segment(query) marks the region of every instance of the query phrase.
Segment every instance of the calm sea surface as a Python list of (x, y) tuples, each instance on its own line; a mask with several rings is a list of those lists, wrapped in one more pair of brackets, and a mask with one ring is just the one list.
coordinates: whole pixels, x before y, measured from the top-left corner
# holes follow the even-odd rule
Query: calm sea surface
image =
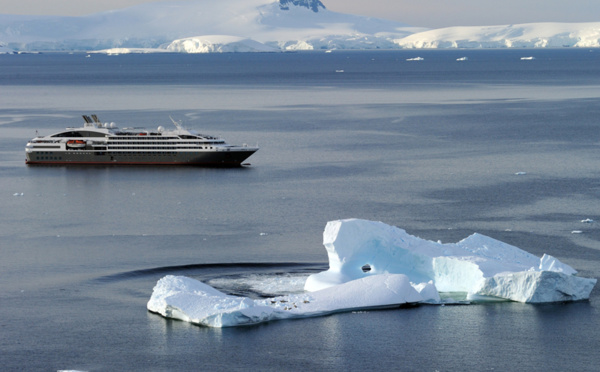
[[(315, 370), (488, 371), (594, 371), (599, 367), (600, 291), (597, 287), (588, 302), (533, 305), (508, 302), (462, 306), (421, 306), (407, 309), (358, 312), (239, 328), (211, 329), (165, 319), (145, 310), (156, 281), (167, 274), (188, 275), (231, 293), (257, 297), (297, 291), (308, 274), (328, 268), (321, 235), (327, 221), (353, 217), (382, 221), (427, 239), (455, 242), (477, 231), (539, 255), (549, 253), (577, 269), (582, 276), (600, 278), (600, 49), (557, 50), (423, 51), (191, 55), (124, 55), (76, 54), (0, 55), (0, 364), (5, 371), (52, 371), (70, 369), (90, 371)], [(25, 166), (24, 146), (37, 133), (50, 134), (82, 123), (81, 114), (92, 114), (121, 126), (170, 127), (170, 115), (190, 129), (221, 136), (231, 143), (259, 145), (260, 150), (248, 160), (253, 165), (241, 169)]]

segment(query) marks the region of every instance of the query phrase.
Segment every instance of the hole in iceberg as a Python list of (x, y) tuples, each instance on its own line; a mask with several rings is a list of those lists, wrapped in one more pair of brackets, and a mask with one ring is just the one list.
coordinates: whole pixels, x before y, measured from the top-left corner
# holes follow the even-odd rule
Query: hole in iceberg
[(371, 265), (367, 264), (366, 264), (361, 267), (363, 268), (361, 268), (364, 273), (370, 272), (372, 268), (371, 269)]

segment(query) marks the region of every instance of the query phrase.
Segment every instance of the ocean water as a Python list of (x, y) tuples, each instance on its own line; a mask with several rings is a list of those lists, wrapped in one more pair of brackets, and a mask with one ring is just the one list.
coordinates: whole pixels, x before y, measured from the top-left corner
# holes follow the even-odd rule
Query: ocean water
[[(600, 290), (596, 287), (589, 301), (540, 305), (507, 302), (461, 306), (422, 306), (394, 310), (357, 312), (238, 328), (210, 329), (162, 318), (145, 310), (155, 282), (166, 274), (189, 275), (232, 294), (261, 297), (301, 290), (306, 275), (327, 269), (327, 258), (321, 234), (328, 220), (354, 217), (382, 221), (427, 239), (455, 242), (477, 231), (539, 255), (547, 252), (577, 269), (582, 276), (600, 278), (600, 51), (595, 49), (522, 50), (385, 51), (313, 53), (188, 55), (120, 55), (78, 54), (0, 55), (0, 364), (5, 371), (89, 371), (308, 370), (497, 371), (520, 370), (597, 370), (600, 327)], [(260, 150), (249, 159), (251, 166), (237, 169), (130, 167), (25, 166), (24, 146), (29, 138), (81, 124), (80, 114), (93, 114), (122, 126), (170, 126), (170, 116), (192, 129), (221, 136), (231, 143), (259, 144)]]

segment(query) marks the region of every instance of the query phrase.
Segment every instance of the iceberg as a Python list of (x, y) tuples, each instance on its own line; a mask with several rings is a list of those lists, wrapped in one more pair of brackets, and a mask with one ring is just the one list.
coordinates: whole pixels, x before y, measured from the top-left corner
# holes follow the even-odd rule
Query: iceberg
[(432, 282), (438, 292), (464, 292), (468, 300), (486, 301), (507, 300), (529, 303), (575, 301), (588, 299), (597, 280), (575, 276), (576, 270), (547, 254), (540, 258), (516, 247), (477, 233), (457, 243), (442, 244), (412, 236), (402, 229), (379, 222), (354, 219), (330, 221), (324, 231), (323, 240), (329, 259), (329, 270), (309, 276), (305, 284), (305, 291), (317, 291), (361, 278), (383, 274), (404, 274), (414, 283)]
[(439, 293), (465, 293), (468, 301), (488, 301), (509, 300), (527, 303), (562, 302), (588, 299), (597, 280), (575, 276), (576, 270), (548, 254), (539, 258), (519, 248), (480, 234), (474, 234), (457, 243), (444, 244), (425, 240), (408, 234), (404, 230), (378, 222), (355, 219), (329, 221), (323, 234), (330, 265), (329, 270), (308, 276), (304, 286), (305, 292), (269, 298), (254, 299), (226, 294), (204, 283), (188, 277), (168, 275), (158, 281), (147, 305), (148, 310), (166, 317), (209, 327), (226, 327), (256, 324), (274, 320), (313, 317), (349, 311), (400, 307), (404, 305), (453, 303), (451, 299), (442, 300)]

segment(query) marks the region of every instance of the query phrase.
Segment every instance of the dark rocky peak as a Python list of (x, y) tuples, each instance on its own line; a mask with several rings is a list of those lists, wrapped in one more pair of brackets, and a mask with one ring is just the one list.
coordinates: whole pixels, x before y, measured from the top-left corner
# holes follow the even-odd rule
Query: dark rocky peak
[(298, 6), (308, 8), (314, 12), (318, 12), (319, 8), (326, 9), (323, 3), (319, 0), (279, 0), (280, 9), (285, 10), (289, 10), (291, 6)]

